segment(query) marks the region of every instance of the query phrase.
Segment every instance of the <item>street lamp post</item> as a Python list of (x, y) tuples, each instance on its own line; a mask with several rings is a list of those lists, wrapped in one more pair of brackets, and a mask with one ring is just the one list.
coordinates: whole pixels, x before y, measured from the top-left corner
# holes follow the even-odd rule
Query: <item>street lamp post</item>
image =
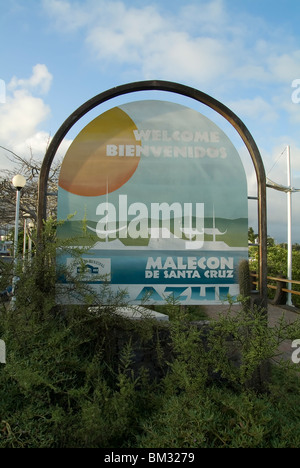
[(15, 299), (15, 289), (17, 281), (16, 271), (17, 269), (18, 244), (18, 227), (19, 221), (20, 199), (20, 193), (22, 189), (25, 185), (26, 184), (26, 180), (23, 176), (18, 174), (18, 175), (14, 176), (12, 180), (12, 183), (16, 190), (16, 204), (15, 221), (14, 244), (14, 266), (13, 279), (12, 286), (13, 300)]

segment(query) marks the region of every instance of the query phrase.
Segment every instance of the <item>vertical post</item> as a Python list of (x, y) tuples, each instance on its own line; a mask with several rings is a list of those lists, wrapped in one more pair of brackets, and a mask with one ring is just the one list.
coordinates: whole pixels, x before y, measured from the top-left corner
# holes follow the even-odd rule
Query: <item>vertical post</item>
[(16, 205), (15, 222), (14, 243), (14, 262), (12, 288), (13, 299), (15, 294), (15, 289), (17, 282), (17, 278), (16, 273), (18, 261), (18, 232), (19, 216), (20, 196), (21, 188), (17, 186), (16, 193)]
[(16, 204), (15, 221), (14, 244), (14, 266), (13, 270), (12, 291), (13, 296), (12, 298), (12, 302), (15, 303), (15, 290), (18, 279), (17, 275), (18, 255), (18, 228), (19, 220), (20, 200), (20, 196), (22, 188), (26, 185), (26, 180), (23, 176), (18, 174), (12, 178), (12, 183), (16, 190)]
[(29, 232), (28, 239), (28, 260), (30, 264), (31, 260), (32, 250), (32, 230), (34, 226), (31, 220), (28, 225)]
[[(261, 306), (263, 310), (267, 313), (268, 304), (267, 287), (267, 221), (266, 198), (266, 190), (265, 175), (263, 180), (259, 183), (258, 192), (258, 196), (259, 200), (258, 205), (258, 217), (259, 239), (259, 286)], [(264, 170), (262, 166), (261, 171)]]
[(16, 203), (15, 222), (14, 243), (14, 259), (18, 258), (17, 257), (18, 243), (18, 232), (19, 216), (20, 198), (20, 188), (17, 188), (16, 193)]
[[(292, 279), (292, 232), (291, 234), (292, 226), (292, 204), (291, 197), (292, 193), (291, 182), (291, 173), (290, 152), (290, 148), (291, 147), (287, 146), (287, 190), (288, 188), (287, 195), (287, 235), (288, 263), (287, 279), (291, 281)], [(287, 300), (286, 304), (292, 307), (292, 297), (291, 293), (287, 293)], [(289, 289), (291, 289), (291, 283), (288, 283)]]
[(24, 225), (23, 242), (23, 259), (25, 262), (26, 255), (26, 251), (27, 235), (27, 218), (24, 218)]

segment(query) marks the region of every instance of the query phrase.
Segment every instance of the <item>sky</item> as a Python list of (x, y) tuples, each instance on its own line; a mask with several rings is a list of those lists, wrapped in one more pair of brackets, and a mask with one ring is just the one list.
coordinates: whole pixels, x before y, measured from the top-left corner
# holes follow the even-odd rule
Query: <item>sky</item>
[[(292, 187), (300, 189), (300, 34), (299, 30), (300, 2), (296, 0), (159, 0), (4, 0), (0, 0), (0, 145), (24, 157), (42, 158), (51, 139), (68, 116), (87, 100), (106, 90), (122, 84), (145, 80), (165, 80), (180, 83), (197, 89), (213, 97), (227, 106), (243, 121), (255, 140), (262, 156), (267, 177), (286, 187), (288, 178), (287, 145), (290, 149)], [(255, 196), (257, 192), (254, 169), (249, 155), (240, 137), (227, 121), (203, 105), (177, 95), (157, 91), (123, 96), (97, 108), (73, 127), (60, 147), (57, 158), (61, 158), (76, 135), (88, 122), (110, 107), (143, 98), (165, 99), (191, 106), (211, 119), (228, 135), (241, 156), (247, 175), (249, 196)], [(268, 234), (278, 242), (285, 242), (287, 238), (287, 194), (268, 188)], [(292, 194), (292, 241), (300, 243), (300, 192)], [(252, 199), (249, 203), (249, 225), (257, 231), (257, 204)], [(8, 152), (0, 149), (0, 170), (9, 166)]]

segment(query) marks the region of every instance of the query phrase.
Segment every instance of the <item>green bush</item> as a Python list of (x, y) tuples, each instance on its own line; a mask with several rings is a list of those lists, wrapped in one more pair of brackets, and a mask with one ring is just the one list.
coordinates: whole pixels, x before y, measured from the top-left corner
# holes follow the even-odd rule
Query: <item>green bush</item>
[[(289, 327), (283, 321), (274, 329), (269, 329), (262, 311), (242, 308), (240, 314), (232, 315), (230, 306), (226, 315), (201, 327), (191, 323), (188, 311), (170, 300), (166, 305), (167, 311), (172, 318), (168, 325), (161, 325), (148, 319), (137, 321), (122, 319), (114, 314), (114, 304), (124, 301), (124, 296), (111, 298), (111, 305), (103, 307), (101, 315), (90, 309), (91, 295), (86, 289), (82, 291), (88, 301), (87, 305), (62, 308), (56, 307), (54, 294), (56, 274), (54, 256), (57, 244), (49, 241), (43, 257), (37, 257), (24, 271), (20, 268), (16, 300), (12, 308), (3, 303), (0, 313), (0, 338), (7, 343), (7, 365), (0, 364), (0, 448), (169, 448), (300, 447), (300, 418), (298, 377), (292, 365), (273, 366), (271, 378), (265, 383), (265, 388), (257, 384), (264, 364), (275, 355), (280, 340), (300, 338), (300, 327), (298, 321)], [(138, 353), (147, 348), (153, 352), (153, 358), (161, 368), (160, 378), (154, 377), (146, 366), (135, 366)], [(162, 343), (162, 333), (167, 337)]]
[(170, 398), (164, 398), (161, 406), (155, 414), (144, 423), (142, 435), (137, 437), (138, 447), (151, 448), (289, 448), (300, 448), (300, 413), (299, 406), (296, 402), (299, 397), (299, 392), (297, 382), (293, 390), (293, 397), (283, 391), (281, 384), (286, 388), (287, 383), (282, 381), (280, 386), (279, 377), (273, 376), (274, 383), (270, 394), (258, 395), (251, 391), (236, 393), (230, 388), (215, 386), (208, 387), (205, 393), (195, 394), (192, 399), (186, 392)]

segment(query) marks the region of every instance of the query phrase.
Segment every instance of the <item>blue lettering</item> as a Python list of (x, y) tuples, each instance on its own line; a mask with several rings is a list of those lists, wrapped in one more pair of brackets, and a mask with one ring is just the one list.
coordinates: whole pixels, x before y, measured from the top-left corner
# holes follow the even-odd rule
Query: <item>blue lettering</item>
[(156, 290), (155, 288), (151, 287), (144, 287), (140, 293), (136, 298), (135, 300), (138, 301), (142, 301), (146, 299), (149, 299), (153, 301), (160, 301), (164, 299), (164, 298), (160, 296), (160, 295)]
[[(165, 293), (171, 293), (169, 294), (170, 296), (173, 294), (174, 299), (187, 299), (188, 297), (188, 292), (190, 288), (174, 286), (175, 287), (166, 287), (165, 289)], [(186, 290), (187, 294), (183, 295), (182, 295)]]
[[(226, 301), (228, 299), (229, 291), (229, 287), (220, 287), (219, 290), (219, 299), (222, 301)], [(234, 299), (233, 297), (232, 299)]]
[(204, 289), (200, 287), (191, 287), (192, 292), (191, 293), (191, 298), (192, 300), (201, 301), (214, 301), (216, 298), (216, 288), (214, 287), (205, 287), (205, 295), (201, 295), (201, 291)]

